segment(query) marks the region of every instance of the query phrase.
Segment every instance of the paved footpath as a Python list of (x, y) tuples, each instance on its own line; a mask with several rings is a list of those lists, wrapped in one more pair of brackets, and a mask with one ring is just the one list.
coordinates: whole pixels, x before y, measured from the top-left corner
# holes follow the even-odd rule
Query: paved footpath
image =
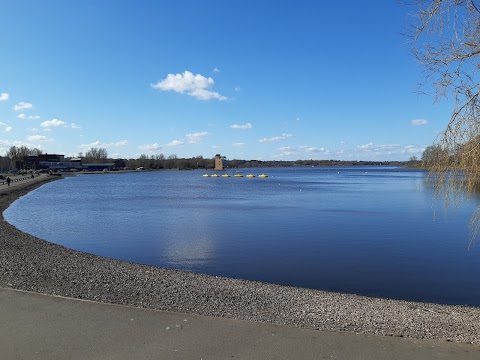
[(9, 360), (24, 359), (83, 359), (156, 359), (314, 359), (385, 360), (410, 359), (455, 360), (480, 359), (480, 347), (468, 344), (460, 344), (437, 340), (424, 340), (321, 331), (227, 319), (188, 315), (57, 297), (9, 289), (0, 288), (0, 358)]
[(0, 179), (0, 191), (4, 192), (9, 190), (10, 189), (18, 188), (24, 186), (29, 183), (41, 181), (46, 180), (44, 179), (50, 176), (47, 174), (39, 174), (41, 175), (36, 175), (33, 179), (28, 175), (21, 175), (9, 176), (12, 181), (9, 186), (8, 184), (7, 186), (6, 180), (6, 175), (4, 175), (5, 179)]

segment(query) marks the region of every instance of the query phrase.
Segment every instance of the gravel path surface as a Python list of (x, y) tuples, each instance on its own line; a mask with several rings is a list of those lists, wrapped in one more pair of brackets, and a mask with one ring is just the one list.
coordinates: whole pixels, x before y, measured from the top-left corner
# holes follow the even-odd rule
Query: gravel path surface
[[(0, 220), (0, 287), (20, 289), (42, 293), (177, 312), (298, 326), (316, 329), (419, 338), (426, 338), (480, 344), (480, 308), (422, 303), (384, 299), (298, 288), (197, 274), (137, 264), (105, 258), (68, 249), (23, 233), (5, 221), (2, 216)], [(0, 213), (4, 211), (14, 200), (44, 183), (55, 179), (45, 177), (8, 189), (0, 187)]]

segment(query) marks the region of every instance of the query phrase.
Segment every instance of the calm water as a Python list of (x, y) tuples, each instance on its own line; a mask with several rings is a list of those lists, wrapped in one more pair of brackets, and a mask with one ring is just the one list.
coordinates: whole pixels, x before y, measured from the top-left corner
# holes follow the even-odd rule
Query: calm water
[[(269, 179), (225, 178), (204, 178), (199, 171), (170, 171), (69, 177), (46, 185), (17, 200), (4, 214), (7, 220), (22, 230), (52, 242), (90, 253), (142, 263), (217, 275), (265, 281), (274, 283), (392, 298), (480, 306), (480, 244), (469, 248), (468, 219), (478, 203), (478, 199), (467, 199), (459, 209), (450, 209), (444, 217), (442, 203), (436, 204), (425, 185), (423, 172), (381, 167), (297, 168), (244, 170), (243, 174), (268, 172)], [(434, 208), (440, 213), (434, 221)]]

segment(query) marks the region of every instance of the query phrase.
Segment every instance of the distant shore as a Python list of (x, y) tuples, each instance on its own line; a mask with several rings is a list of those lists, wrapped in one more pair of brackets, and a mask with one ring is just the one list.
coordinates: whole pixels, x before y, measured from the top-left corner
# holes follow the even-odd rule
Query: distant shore
[(54, 295), (177, 312), (297, 326), (323, 330), (340, 331), (417, 338), (443, 339), (451, 341), (480, 344), (480, 308), (392, 300), (298, 288), (198, 274), (120, 261), (75, 251), (37, 238), (20, 231), (4, 220), (3, 213), (13, 201), (32, 190), (58, 178), (43, 176), (30, 181), (20, 182), (8, 188), (0, 186), (0, 287), (18, 289)]

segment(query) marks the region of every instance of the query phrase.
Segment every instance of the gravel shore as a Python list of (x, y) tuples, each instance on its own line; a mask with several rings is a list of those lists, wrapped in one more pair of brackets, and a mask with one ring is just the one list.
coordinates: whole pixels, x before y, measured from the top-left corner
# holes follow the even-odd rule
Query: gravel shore
[(55, 180), (48, 177), (7, 189), (0, 188), (0, 287), (18, 289), (54, 295), (177, 312), (289, 325), (316, 329), (417, 338), (442, 339), (453, 341), (480, 344), (480, 308), (442, 305), (375, 298), (276, 285), (250, 281), (218, 277), (137, 264), (105, 258), (68, 249), (23, 233), (4, 220), (3, 212), (14, 200), (48, 181)]

